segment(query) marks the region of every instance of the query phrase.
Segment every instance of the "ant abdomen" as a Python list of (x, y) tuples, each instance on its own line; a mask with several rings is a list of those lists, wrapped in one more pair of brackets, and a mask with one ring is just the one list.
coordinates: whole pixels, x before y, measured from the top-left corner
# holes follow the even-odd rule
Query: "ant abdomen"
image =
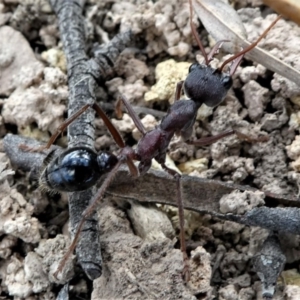
[(194, 63), (190, 67), (188, 76), (184, 82), (184, 91), (188, 98), (192, 100), (201, 105), (203, 103), (208, 106), (213, 107), (218, 105), (222, 102), (232, 85), (232, 80), (231, 76), (209, 66), (204, 64)]
[(81, 191), (92, 187), (99, 179), (102, 175), (110, 171), (115, 166), (119, 159), (113, 154), (106, 152), (96, 153), (92, 150), (86, 147), (75, 147), (64, 152), (49, 163), (43, 171), (40, 177), (40, 184), (54, 190), (70, 192)]

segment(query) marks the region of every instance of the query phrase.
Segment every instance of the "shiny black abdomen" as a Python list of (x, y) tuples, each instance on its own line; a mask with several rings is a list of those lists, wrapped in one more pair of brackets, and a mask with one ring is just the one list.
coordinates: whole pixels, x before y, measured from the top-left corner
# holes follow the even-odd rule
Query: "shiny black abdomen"
[(101, 152), (99, 155), (90, 149), (83, 147), (78, 147), (66, 151), (57, 157), (51, 162), (50, 162), (41, 175), (41, 184), (46, 184), (49, 188), (60, 191), (67, 191), (71, 192), (84, 190), (93, 186), (99, 179), (102, 175), (110, 171), (114, 167), (117, 162), (117, 157), (111, 153)]

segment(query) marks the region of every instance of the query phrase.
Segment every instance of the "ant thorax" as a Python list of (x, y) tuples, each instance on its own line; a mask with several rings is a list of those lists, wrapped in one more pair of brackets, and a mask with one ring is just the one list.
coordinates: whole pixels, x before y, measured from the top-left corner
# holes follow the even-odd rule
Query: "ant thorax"
[(232, 85), (232, 80), (231, 76), (223, 72), (218, 69), (215, 69), (208, 65), (204, 64), (195, 63), (190, 66), (188, 75), (185, 81), (183, 86), (185, 95), (192, 100), (196, 102), (200, 105), (204, 103), (208, 106), (212, 107), (216, 106), (222, 102)]
[(201, 105), (201, 103), (198, 103), (192, 99), (188, 99), (186, 100), (181, 100), (175, 101), (173, 105), (169, 108), (166, 115), (162, 120), (160, 125), (161, 129), (167, 132), (172, 132), (172, 134), (179, 133), (177, 132), (185, 131), (187, 127), (193, 126), (196, 117), (197, 111)]

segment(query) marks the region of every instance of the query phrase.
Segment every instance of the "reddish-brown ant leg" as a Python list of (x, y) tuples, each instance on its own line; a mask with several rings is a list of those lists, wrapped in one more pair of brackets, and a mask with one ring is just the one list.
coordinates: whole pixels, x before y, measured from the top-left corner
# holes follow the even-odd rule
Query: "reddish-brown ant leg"
[(229, 136), (236, 133), (235, 132), (234, 130), (228, 130), (230, 131), (223, 132), (217, 135), (206, 137), (197, 140), (191, 141), (186, 141), (187, 144), (199, 146), (204, 146), (209, 145), (225, 137)]
[(207, 57), (208, 57), (208, 61), (211, 62), (213, 60), (214, 56), (218, 54), (219, 53), (219, 49), (221, 48), (225, 41), (226, 42), (231, 42), (228, 40), (221, 40), (217, 42), (214, 46), (209, 53)]
[(241, 60), (243, 59), (244, 55), (242, 55), (233, 60), (229, 68), (229, 73), (231, 77), (234, 73), (235, 73), (237, 68), (240, 64)]
[(121, 99), (118, 99), (115, 105), (115, 112), (117, 119), (122, 119), (123, 115), (122, 106), (122, 101), (119, 100)]
[(175, 101), (179, 100), (181, 96), (182, 90), (184, 83), (184, 81), (179, 81), (176, 85), (175, 96), (175, 100), (173, 101)]
[(269, 138), (268, 136), (252, 137), (244, 134), (238, 131), (234, 130), (233, 130), (235, 134), (236, 134), (238, 138), (245, 141), (251, 143), (262, 142), (266, 142), (270, 139)]
[[(120, 134), (113, 124), (112, 124), (110, 120), (106, 115), (102, 108), (96, 104), (93, 104), (92, 108), (95, 110), (102, 119), (106, 126), (110, 132), (113, 138), (117, 144), (121, 149), (124, 149), (126, 145), (125, 144)], [(136, 177), (137, 175), (138, 177), (138, 171), (131, 158), (127, 157), (126, 158), (126, 162), (130, 171), (131, 174)]]
[(161, 165), (164, 170), (172, 176), (173, 176), (176, 181), (177, 197), (178, 213), (179, 217), (180, 239), (181, 250), (183, 257), (184, 266), (183, 271), (183, 275), (185, 279), (186, 282), (190, 280), (190, 275), (189, 262), (186, 250), (186, 245), (184, 227), (185, 222), (184, 217), (184, 211), (182, 195), (181, 182), (181, 175), (177, 172), (175, 170), (171, 169), (165, 165), (165, 162), (160, 162)]
[(112, 136), (115, 141), (120, 148), (124, 148), (125, 146), (125, 144), (120, 134), (113, 124), (112, 124), (110, 120), (100, 106), (95, 103), (91, 106), (93, 108), (102, 119)]
[(118, 101), (120, 101), (121, 100), (126, 108), (128, 113), (132, 119), (135, 125), (142, 135), (144, 136), (146, 133), (147, 132), (144, 126), (141, 121), (137, 115), (134, 111), (131, 105), (125, 96), (122, 95)]
[(51, 136), (47, 144), (46, 145), (34, 148), (35, 147), (30, 147), (24, 144), (19, 145), (19, 148), (25, 151), (32, 152), (40, 152), (46, 149), (49, 149), (51, 146), (55, 141), (60, 134), (76, 119), (90, 107), (91, 105), (88, 104), (84, 106), (79, 110), (62, 123), (57, 129), (55, 133)]
[(221, 133), (217, 135), (208, 137), (202, 138), (198, 140), (192, 141), (186, 141), (187, 144), (199, 146), (204, 146), (209, 145), (225, 137), (229, 136), (233, 134), (236, 134), (239, 139), (254, 143), (255, 142), (264, 142), (268, 140), (268, 136), (264, 136), (256, 138), (248, 136), (239, 132), (235, 130), (230, 130)]
[(94, 103), (95, 104), (88, 104), (84, 105), (81, 109), (76, 112), (66, 120), (58, 127), (56, 131), (50, 138), (48, 142), (45, 146), (41, 146), (36, 148), (33, 148), (23, 144), (20, 145), (19, 148), (26, 151), (35, 152), (40, 152), (46, 149), (49, 149), (53, 143), (54, 143), (57, 138), (71, 123), (81, 115), (90, 107), (94, 109), (97, 112), (104, 122), (111, 134), (118, 146), (121, 148), (125, 147), (125, 144), (121, 136), (109, 119), (103, 111), (98, 105)]

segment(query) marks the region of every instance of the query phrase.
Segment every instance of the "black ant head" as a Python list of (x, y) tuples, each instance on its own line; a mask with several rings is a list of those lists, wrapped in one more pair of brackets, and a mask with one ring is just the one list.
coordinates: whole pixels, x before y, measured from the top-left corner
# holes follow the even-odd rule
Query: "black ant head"
[(199, 104), (199, 107), (203, 103), (208, 106), (213, 107), (219, 105), (225, 97), (228, 91), (232, 85), (232, 79), (230, 75), (222, 72), (218, 69), (215, 69), (205, 64), (194, 63), (190, 66), (188, 75), (184, 83), (184, 91), (187, 96), (192, 100)]
[(115, 155), (108, 152), (102, 151), (97, 156), (98, 169), (100, 173), (106, 173), (110, 172), (113, 168), (118, 162), (118, 158)]
[[(208, 106), (212, 107), (216, 106), (222, 102), (232, 85), (232, 80), (231, 76), (234, 74), (244, 55), (251, 50), (261, 41), (280, 18), (280, 16), (278, 16), (256, 41), (247, 47), (223, 62), (220, 68), (216, 69), (213, 68), (209, 65), (213, 58), (218, 52), (219, 49), (226, 40), (218, 41), (211, 51), (207, 54), (200, 40), (195, 27), (192, 21), (193, 9), (192, 0), (189, 0), (190, 12), (190, 24), (193, 35), (196, 40), (200, 50), (204, 58), (204, 64), (195, 63), (190, 66), (189, 73), (184, 83), (184, 92), (190, 99), (196, 102), (199, 106), (204, 103)], [(223, 72), (225, 66), (230, 63), (229, 73)]]

